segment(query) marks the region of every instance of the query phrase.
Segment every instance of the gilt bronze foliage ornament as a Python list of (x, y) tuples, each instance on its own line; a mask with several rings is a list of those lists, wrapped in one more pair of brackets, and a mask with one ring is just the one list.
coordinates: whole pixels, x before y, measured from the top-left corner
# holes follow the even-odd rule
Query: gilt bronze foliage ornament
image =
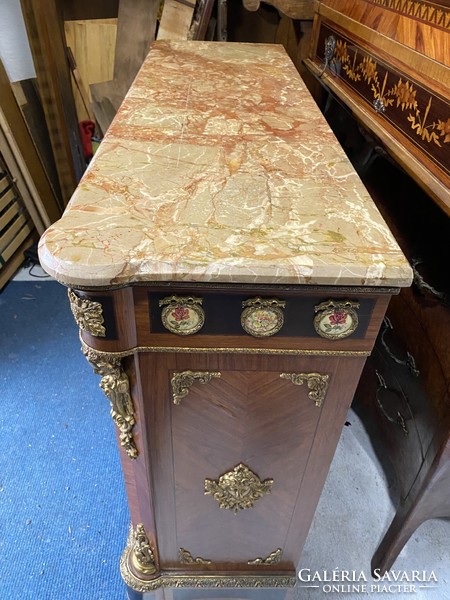
[(194, 371), (188, 370), (186, 371), (178, 372), (174, 373), (171, 379), (172, 395), (173, 403), (179, 405), (182, 399), (188, 395), (191, 387), (196, 381), (204, 385), (212, 380), (210, 379), (222, 377), (220, 372)]
[(248, 561), (248, 565), (265, 565), (278, 564), (281, 560), (283, 552), (281, 548), (278, 549), (269, 554), (266, 558), (259, 557), (253, 560)]
[(240, 510), (252, 508), (257, 500), (270, 493), (273, 483), (273, 479), (267, 479), (263, 481), (252, 471), (245, 465), (241, 463), (230, 471), (223, 474), (217, 481), (209, 479), (205, 479), (204, 490), (205, 495), (211, 495), (219, 504), (220, 508), (230, 510), (237, 514)]
[(320, 407), (324, 401), (328, 387), (329, 379), (329, 375), (324, 375), (317, 373), (281, 373), (279, 378), (287, 379), (296, 385), (302, 385), (306, 382), (309, 390), (308, 395), (310, 399), (314, 401), (316, 406)]
[(193, 557), (191, 553), (187, 550), (183, 548), (179, 548), (179, 559), (182, 564), (200, 564), (207, 565), (212, 564), (212, 561), (201, 557)]
[(96, 337), (106, 337), (106, 332), (104, 322), (102, 305), (100, 303), (78, 296), (73, 290), (69, 289), (68, 294), (71, 310), (75, 320), (80, 329)]
[(136, 530), (133, 535), (133, 540), (131, 558), (132, 563), (138, 572), (148, 575), (152, 575), (157, 571), (154, 557), (147, 534), (142, 523), (136, 525)]

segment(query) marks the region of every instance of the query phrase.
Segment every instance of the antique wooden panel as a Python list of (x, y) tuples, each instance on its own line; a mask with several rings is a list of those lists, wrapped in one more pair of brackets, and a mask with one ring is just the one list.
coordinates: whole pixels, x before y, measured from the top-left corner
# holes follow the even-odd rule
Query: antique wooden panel
[[(396, 2), (364, 0), (358, 3), (325, 0), (317, 5), (311, 53), (307, 65), (333, 93), (349, 106), (353, 113), (397, 161), (433, 198), (446, 212), (450, 212), (450, 181), (449, 144), (450, 105), (449, 101), (450, 77), (450, 29), (448, 8), (443, 4), (418, 1), (412, 2)], [(334, 45), (326, 62), (325, 58), (325, 40), (333, 40)]]

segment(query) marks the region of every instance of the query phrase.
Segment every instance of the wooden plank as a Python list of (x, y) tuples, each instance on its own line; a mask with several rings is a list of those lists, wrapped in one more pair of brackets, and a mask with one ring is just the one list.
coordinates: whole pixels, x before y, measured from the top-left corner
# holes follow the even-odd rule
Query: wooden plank
[(189, 38), (196, 40), (205, 40), (208, 28), (211, 21), (212, 11), (216, 0), (200, 0), (200, 1), (194, 14), (194, 18), (189, 33)]
[(96, 120), (103, 134), (105, 134), (111, 123), (127, 91), (124, 87), (120, 88), (118, 81), (107, 81), (99, 83), (93, 84), (90, 87), (93, 100), (93, 109)]
[(1, 194), (7, 189), (10, 184), (10, 182), (8, 178), (5, 173), (3, 177), (0, 180), (0, 194)]
[(32, 223), (28, 223), (20, 229), (14, 237), (9, 245), (1, 252), (1, 256), (5, 263), (13, 257), (14, 253), (18, 250), (21, 245), (26, 239), (33, 229)]
[(9, 280), (14, 274), (24, 261), (24, 252), (27, 248), (31, 246), (35, 240), (35, 234), (30, 234), (28, 237), (17, 250), (13, 258), (11, 259), (4, 265), (0, 262), (0, 290), (4, 287)]
[(114, 71), (114, 80), (118, 81), (120, 86), (128, 89), (135, 77), (149, 51), (150, 43), (155, 39), (157, 18), (160, 0), (120, 0), (119, 6)]
[[(264, 0), (264, 2), (273, 6), (279, 10), (282, 13), (290, 18), (302, 20), (312, 20), (314, 15), (314, 4), (313, 0)], [(261, 0), (243, 0), (243, 4), (246, 9), (250, 11), (257, 11), (260, 6)]]
[(4, 229), (8, 224), (22, 209), (19, 203), (16, 201), (10, 208), (6, 210), (0, 218), (0, 230)]
[[(0, 237), (0, 254), (3, 250), (13, 239), (18, 233), (23, 226), (28, 222), (28, 218), (26, 214), (22, 213), (5, 231)], [(32, 225), (33, 224), (29, 223), (30, 227), (30, 232), (32, 229)]]
[(63, 202), (67, 203), (86, 167), (78, 127), (78, 123), (71, 86), (71, 78), (66, 55), (62, 22), (55, 0), (21, 0), (22, 10), (34, 61), (44, 111), (56, 164)]
[(11, 83), (11, 87), (39, 159), (46, 179), (50, 188), (50, 193), (42, 189), (37, 176), (33, 174), (33, 178), (36, 183), (50, 219), (53, 223), (57, 219), (64, 209), (55, 161), (40, 96), (37, 87), (37, 79), (29, 79)]
[(8, 205), (10, 203), (14, 200), (16, 199), (15, 189), (11, 188), (4, 195), (0, 197), (0, 212), (4, 210)]
[[(114, 57), (117, 29), (117, 19), (95, 19), (90, 20), (64, 21), (64, 29), (67, 46), (72, 50), (80, 77), (83, 82), (88, 94), (88, 105), (93, 101), (89, 89), (90, 84), (108, 81), (113, 78), (114, 66)], [(89, 114), (79, 96), (78, 91), (74, 92), (76, 108), (79, 120), (89, 119)]]
[(9, 172), (13, 178), (16, 186), (27, 209), (39, 233), (42, 234), (50, 222), (30, 174), (27, 165), (24, 160), (17, 145), (1, 108), (0, 109), (0, 152), (8, 167)]
[[(39, 219), (46, 228), (61, 216), (61, 211), (43, 167), (27, 126), (17, 103), (4, 68), (0, 60), (0, 125), (22, 174), (30, 189)], [(40, 227), (38, 220), (36, 220), (36, 228)]]
[(191, 27), (196, 3), (194, 0), (165, 0), (160, 24), (158, 32), (157, 39), (184, 40), (188, 39), (189, 31)]

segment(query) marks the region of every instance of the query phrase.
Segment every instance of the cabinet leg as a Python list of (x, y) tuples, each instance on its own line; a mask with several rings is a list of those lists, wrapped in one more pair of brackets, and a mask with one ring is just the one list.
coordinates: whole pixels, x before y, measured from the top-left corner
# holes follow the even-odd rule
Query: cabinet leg
[(421, 480), (419, 475), (415, 485), (411, 490), (407, 499), (399, 508), (388, 530), (374, 554), (372, 561), (372, 571), (378, 569), (380, 573), (389, 570), (404, 546), (417, 528), (428, 519), (440, 517), (447, 517), (450, 513), (450, 505), (448, 493), (450, 482), (450, 442), (442, 446), (436, 456), (425, 478)]
[(408, 505), (400, 506), (389, 528), (374, 554), (371, 563), (372, 571), (381, 574), (389, 570), (397, 558), (399, 554), (413, 533), (427, 518), (421, 512), (417, 504), (412, 506)]

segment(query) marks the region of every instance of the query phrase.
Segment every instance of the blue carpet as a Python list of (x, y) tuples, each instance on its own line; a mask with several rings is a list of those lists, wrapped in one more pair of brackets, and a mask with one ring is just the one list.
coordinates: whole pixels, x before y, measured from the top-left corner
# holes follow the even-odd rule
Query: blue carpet
[(66, 288), (52, 282), (11, 282), (0, 294), (0, 435), (1, 442), (0, 475), (0, 600), (124, 600), (125, 589), (119, 573), (119, 559), (126, 542), (129, 518), (113, 423), (109, 414), (109, 402), (98, 387), (99, 380), (81, 353), (78, 332), (69, 307)]

